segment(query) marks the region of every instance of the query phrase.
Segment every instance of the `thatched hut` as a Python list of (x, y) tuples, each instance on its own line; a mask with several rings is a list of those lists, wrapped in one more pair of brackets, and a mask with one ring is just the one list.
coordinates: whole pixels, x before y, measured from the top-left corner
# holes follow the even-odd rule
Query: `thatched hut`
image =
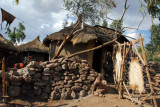
[[(11, 53), (17, 53), (18, 52), (17, 48), (13, 45), (13, 43), (4, 38), (0, 33), (0, 65), (1, 65), (2, 61), (1, 63), (2, 59), (2, 57), (4, 57), (9, 60), (8, 57)], [(6, 63), (8, 66), (7, 60)], [(0, 66), (0, 69), (2, 69), (1, 66)]]
[[(80, 51), (96, 47), (97, 46), (101, 45), (106, 42), (113, 40), (115, 38), (114, 33), (115, 35), (115, 31), (112, 29), (104, 27), (98, 26), (92, 26), (85, 24), (83, 30), (80, 31), (74, 34), (72, 39), (67, 42), (64, 47), (60, 54), (60, 56), (69, 56), (69, 55), (74, 53)], [(96, 70), (100, 72), (102, 71), (104, 62), (112, 60), (111, 57), (113, 48), (113, 44), (109, 44), (111, 45), (108, 45), (103, 48), (99, 49), (95, 51), (82, 54), (76, 56), (73, 58), (79, 59), (83, 59), (88, 60), (90, 66), (94, 68)], [(75, 24), (74, 25), (67, 27), (63, 29), (58, 32), (52, 34), (47, 37), (43, 40), (44, 46), (45, 44), (48, 48), (49, 46), (50, 54), (50, 58), (52, 58), (59, 47), (66, 35), (69, 35), (73, 28), (74, 28)], [(119, 36), (121, 37), (117, 40), (120, 42), (129, 41), (123, 36)], [(79, 26), (76, 28), (79, 29), (81, 28), (81, 24), (80, 23)], [(121, 32), (117, 33), (120, 34), (120, 33)]]
[(40, 61), (44, 61), (48, 60), (49, 55), (48, 51), (49, 53), (49, 48), (43, 45), (40, 40), (38, 35), (35, 39), (25, 44), (23, 44), (17, 47), (19, 51), (19, 53), (17, 57), (18, 57), (18, 62), (23, 62), (25, 57), (32, 56), (32, 59), (38, 62)]

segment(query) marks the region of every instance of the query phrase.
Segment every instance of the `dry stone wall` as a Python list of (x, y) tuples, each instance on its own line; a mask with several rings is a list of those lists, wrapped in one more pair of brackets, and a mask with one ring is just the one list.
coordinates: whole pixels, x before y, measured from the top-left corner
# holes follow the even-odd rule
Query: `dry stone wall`
[(12, 70), (7, 74), (8, 76), (8, 92), (9, 96), (14, 97), (26, 95), (29, 96), (37, 97), (43, 99), (49, 99), (49, 98), (53, 100), (64, 99), (72, 99), (80, 97), (83, 97), (93, 92), (91, 88), (93, 83), (99, 74), (89, 67), (88, 62), (85, 60), (81, 60), (77, 61), (73, 60), (70, 60), (66, 58), (61, 58), (59, 59), (55, 59), (50, 61), (43, 62), (40, 64), (34, 61), (31, 62), (24, 68), (16, 70)]

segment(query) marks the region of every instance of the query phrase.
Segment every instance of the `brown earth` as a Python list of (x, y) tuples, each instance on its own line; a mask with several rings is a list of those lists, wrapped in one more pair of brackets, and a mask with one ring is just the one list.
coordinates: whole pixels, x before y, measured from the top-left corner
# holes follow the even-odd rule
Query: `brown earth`
[[(36, 101), (35, 102), (23, 100), (17, 99), (13, 99), (13, 100), (8, 103), (10, 104), (3, 106), (6, 107), (139, 107), (139, 105), (135, 105), (137, 104), (131, 102), (130, 100), (126, 99), (119, 99), (119, 98), (118, 94), (106, 94), (105, 97), (100, 97), (92, 95), (89, 95), (86, 97), (81, 98), (72, 100), (64, 100), (52, 101), (48, 101), (44, 102)], [(153, 106), (149, 104), (145, 104), (144, 107), (151, 107)], [(1, 103), (0, 107), (3, 107)]]

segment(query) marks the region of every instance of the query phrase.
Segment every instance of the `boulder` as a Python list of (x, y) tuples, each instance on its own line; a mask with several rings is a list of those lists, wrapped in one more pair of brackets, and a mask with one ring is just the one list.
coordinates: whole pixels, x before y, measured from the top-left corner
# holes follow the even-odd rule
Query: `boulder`
[(10, 87), (9, 85), (8, 91), (9, 89), (9, 94), (11, 97), (15, 97), (20, 95), (20, 87), (19, 86), (15, 86), (11, 85)]
[(81, 90), (79, 95), (80, 97), (84, 97), (87, 96), (87, 92), (85, 90)]
[(59, 92), (53, 91), (51, 94), (51, 95), (50, 99), (53, 100), (59, 100), (61, 96)]

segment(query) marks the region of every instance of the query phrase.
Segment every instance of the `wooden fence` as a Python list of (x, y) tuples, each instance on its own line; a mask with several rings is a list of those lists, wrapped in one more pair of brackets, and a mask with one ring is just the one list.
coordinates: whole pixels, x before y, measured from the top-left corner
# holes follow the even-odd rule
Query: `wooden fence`
[[(151, 102), (153, 101), (155, 107), (157, 107), (157, 104), (155, 96), (154, 97), (155, 93), (152, 84), (150, 74), (148, 69), (148, 65), (146, 57), (146, 55), (143, 44), (144, 38), (141, 37), (141, 34), (139, 34), (139, 39), (134, 41), (129, 42), (125, 42), (122, 44), (116, 44), (114, 47), (113, 57), (114, 73), (114, 78), (116, 89), (117, 89), (119, 93), (119, 97), (122, 98), (124, 97), (129, 99), (133, 102), (137, 103), (141, 105), (148, 99), (152, 96), (151, 101)], [(135, 45), (139, 43), (142, 51), (142, 55), (138, 52), (137, 45)]]

